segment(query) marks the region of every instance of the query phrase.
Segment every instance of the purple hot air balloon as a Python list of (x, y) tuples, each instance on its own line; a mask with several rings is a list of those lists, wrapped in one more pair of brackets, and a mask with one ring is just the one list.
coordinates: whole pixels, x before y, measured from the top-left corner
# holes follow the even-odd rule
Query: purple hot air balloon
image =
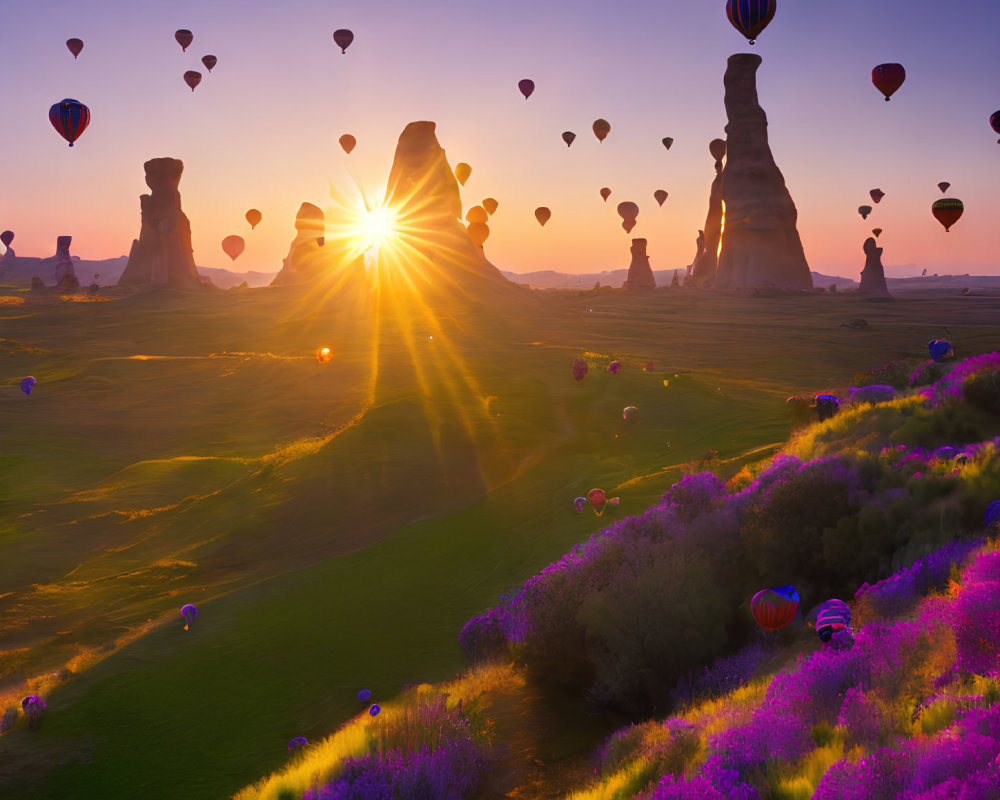
[(363, 689), (358, 692), (357, 698), (359, 702), (365, 703), (369, 701), (372, 693), (369, 689)]
[(308, 741), (305, 737), (297, 736), (290, 740), (288, 744), (288, 750), (295, 752), (303, 748), (308, 745)]
[(190, 87), (192, 93), (202, 80), (202, 75), (199, 71), (189, 70), (184, 73), (183, 78), (186, 84)]
[(192, 604), (187, 604), (182, 607), (181, 612), (182, 615), (185, 620), (184, 630), (189, 630), (189, 627), (198, 616), (197, 608)]
[(186, 48), (193, 42), (193, 34), (190, 30), (184, 29), (180, 29), (175, 32), (175, 39), (182, 48), (182, 51), (186, 51)]
[(66, 46), (76, 59), (82, 51), (84, 44), (82, 40), (78, 38), (71, 38), (66, 41)]
[(574, 507), (577, 513), (583, 512), (589, 500), (585, 497), (576, 497), (573, 502)]
[(0, 235), (0, 242), (2, 242), (5, 247), (9, 247), (15, 236), (14, 232), (9, 230), (4, 230)]
[(589, 368), (587, 362), (581, 359), (574, 359), (572, 366), (572, 371), (574, 379), (578, 381), (581, 381), (587, 373)]
[(619, 371), (621, 365), (619, 360), (614, 360), (610, 362), (607, 371), (613, 375), (616, 375)]
[(345, 54), (347, 47), (354, 41), (354, 35), (352, 31), (347, 29), (338, 29), (333, 34), (333, 38), (335, 42), (342, 50), (342, 54)]
[(32, 389), (37, 382), (35, 378), (31, 376), (28, 376), (21, 380), (20, 384), (20, 388), (26, 395), (30, 395)]
[(204, 55), (201, 60), (204, 65), (209, 72), (215, 67), (219, 59), (214, 55)]
[(519, 91), (521, 92), (525, 99), (528, 99), (534, 91), (535, 85), (531, 79), (521, 79), (518, 84)]

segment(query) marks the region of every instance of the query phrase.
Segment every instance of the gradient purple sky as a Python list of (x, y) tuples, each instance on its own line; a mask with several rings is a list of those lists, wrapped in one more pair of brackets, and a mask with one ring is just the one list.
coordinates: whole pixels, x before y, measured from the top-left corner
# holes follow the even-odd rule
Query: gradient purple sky
[[(303, 200), (327, 206), (330, 182), (347, 191), (357, 182), (373, 193), (383, 189), (398, 135), (410, 120), (433, 119), (450, 163), (469, 162), (474, 172), (461, 192), (466, 208), (491, 195), (499, 201), (485, 253), (497, 266), (521, 273), (541, 268), (580, 273), (627, 266), (629, 239), (644, 236), (654, 269), (686, 266), (694, 257), (696, 232), (704, 223), (713, 168), (706, 144), (724, 135), (723, 78), (727, 57), (736, 52), (759, 52), (758, 93), (768, 117), (771, 149), (799, 210), (798, 227), (811, 269), (855, 278), (865, 262), (860, 245), (877, 225), (889, 275), (916, 274), (893, 264), (942, 273), (1000, 274), (1000, 229), (995, 189), (1000, 175), (1000, 145), (987, 120), (1000, 106), (1000, 67), (997, 62), (1000, 3), (990, 0), (780, 0), (776, 16), (753, 48), (727, 22), (724, 0), (584, 1), (298, 0), (262, 4), (227, 0), (138, 3), (133, 0), (39, 0), (8, 5), (0, 16), (0, 74), (4, 75), (0, 229), (13, 229), (18, 255), (51, 256), (57, 234), (72, 234), (74, 254), (91, 260), (126, 254), (138, 231), (144, 160), (165, 155), (183, 159), (182, 195), (199, 266), (276, 271), (293, 236), (294, 213)], [(72, 149), (51, 129), (47, 108), (67, 96), (91, 107), (91, 125)], [(870, 70), (882, 62), (902, 62), (908, 78), (888, 104), (871, 85)], [(948, 234), (929, 213), (941, 180), (967, 209)], [(624, 199), (640, 204), (639, 224), (631, 234), (623, 232), (615, 208)], [(223, 236), (243, 235), (248, 248), (234, 265), (220, 248)], [(866, 222), (856, 213), (875, 186), (887, 194)], [(332, 31), (345, 26), (357, 37), (344, 56), (333, 43)], [(611, 121), (611, 135), (600, 145), (590, 130), (598, 116)], [(178, 27), (193, 30), (194, 42), (184, 54), (172, 36)], [(186, 69), (202, 70), (205, 79), (193, 94), (182, 81)], [(358, 137), (358, 147), (347, 157), (336, 141), (346, 131)], [(553, 217), (543, 230), (532, 217), (536, 206), (550, 206)], [(86, 47), (76, 61), (64, 45), (69, 37), (83, 38)], [(255, 206), (264, 220), (252, 233), (243, 213)], [(537, 89), (526, 102), (516, 87), (527, 76)], [(208, 52), (220, 58), (210, 75), (199, 61)], [(660, 187), (671, 194), (661, 209), (651, 195)], [(564, 129), (579, 135), (570, 149), (559, 138)], [(602, 185), (614, 190), (606, 205), (598, 194)], [(669, 153), (659, 142), (664, 135), (676, 138)]]

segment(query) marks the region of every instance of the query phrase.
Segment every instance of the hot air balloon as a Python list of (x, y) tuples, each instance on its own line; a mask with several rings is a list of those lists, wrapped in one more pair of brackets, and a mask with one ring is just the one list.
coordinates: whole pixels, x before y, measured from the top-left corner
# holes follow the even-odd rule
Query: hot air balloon
[(715, 160), (719, 161), (726, 155), (727, 149), (727, 144), (726, 140), (720, 139), (714, 139), (709, 144), (710, 153)]
[(603, 119), (598, 119), (593, 124), (593, 131), (600, 142), (603, 142), (609, 133), (611, 129), (610, 123)]
[(664, 137), (661, 141), (665, 148), (669, 150), (675, 140), (671, 137)]
[(354, 36), (353, 31), (346, 29), (338, 29), (333, 34), (333, 38), (335, 42), (342, 50), (342, 54), (346, 52), (347, 47), (353, 42)]
[(370, 699), (372, 694), (369, 689), (363, 689), (358, 692), (357, 698), (359, 702), (366, 703)]
[(773, 589), (762, 590), (755, 595), (751, 602), (751, 611), (757, 624), (765, 630), (777, 630), (787, 625), (796, 615), (800, 600), (797, 591), (791, 586), (784, 586)]
[(498, 207), (498, 201), (492, 198), (485, 198), (481, 204), (488, 214), (492, 216), (496, 211)]
[(600, 190), (600, 194), (605, 202), (611, 194), (611, 189), (606, 187)]
[(873, 210), (871, 206), (863, 205), (858, 208), (858, 212), (862, 217), (863, 219), (867, 219), (867, 217)]
[(518, 82), (518, 88), (526, 100), (530, 97), (534, 90), (535, 86), (533, 81), (529, 79), (523, 79)]
[(576, 134), (570, 131), (566, 131), (562, 133), (562, 138), (568, 147), (572, 144), (576, 137)]
[(934, 216), (945, 228), (947, 233), (951, 226), (955, 224), (962, 215), (964, 211), (964, 206), (961, 200), (953, 198), (943, 198), (932, 203), (932, 212)]
[(372, 704), (368, 710), (369, 715), (373, 717), (378, 715), (381, 710), (380, 706), (377, 704)]
[(245, 217), (253, 230), (262, 220), (262, 215), (260, 211), (256, 209), (251, 209), (246, 212)]
[(623, 409), (623, 413), (622, 415), (624, 420), (627, 421), (634, 419), (637, 414), (638, 409), (634, 406), (628, 406)]
[(572, 363), (572, 373), (575, 380), (580, 381), (584, 378), (587, 373), (589, 368), (587, 362), (581, 359), (575, 359)]
[(15, 236), (14, 232), (8, 230), (4, 230), (0, 235), (0, 242), (2, 242), (5, 247), (9, 247)]
[(869, 193), (874, 203), (878, 204), (885, 195), (883, 191), (877, 188), (870, 191)]
[(470, 176), (472, 171), (471, 165), (461, 162), (456, 165), (454, 172), (459, 184), (463, 186)]
[(585, 508), (588, 501), (586, 497), (576, 497), (573, 502), (574, 507), (577, 513), (581, 513)]
[(308, 745), (308, 741), (305, 737), (297, 736), (290, 740), (288, 744), (288, 751), (297, 751)]
[(472, 222), (467, 226), (467, 231), (474, 244), (478, 246), (482, 246), (489, 236), (490, 231), (488, 225), (482, 222)]
[(66, 41), (66, 46), (76, 59), (84, 47), (84, 44), (82, 40), (78, 38), (71, 38)]
[(331, 347), (322, 347), (317, 350), (316, 355), (317, 361), (322, 364), (329, 363), (332, 359), (333, 356)]
[(622, 219), (622, 227), (626, 232), (630, 232), (635, 227), (639, 210), (638, 205), (633, 202), (626, 201), (619, 204), (617, 208), (617, 212)]
[(619, 360), (614, 360), (610, 362), (607, 370), (610, 374), (615, 375), (619, 372), (621, 364)]
[(185, 621), (184, 630), (189, 630), (190, 626), (197, 617), (198, 613), (197, 608), (192, 604), (185, 604), (181, 610), (181, 614)]
[(219, 59), (214, 55), (204, 55), (201, 60), (203, 64), (209, 72), (215, 67)]
[(40, 725), (42, 714), (47, 707), (46, 703), (37, 695), (29, 695), (22, 699), (21, 703), (23, 711), (29, 718), (29, 728), (35, 729)]
[(186, 51), (186, 48), (193, 42), (193, 34), (190, 30), (184, 29), (180, 29), (175, 32), (175, 39), (182, 46), (182, 51)]
[(774, 16), (776, 8), (776, 0), (727, 0), (727, 15), (732, 25), (748, 40), (751, 45), (755, 44), (755, 39), (764, 29)]
[(67, 98), (49, 108), (49, 120), (58, 133), (66, 139), (71, 147), (87, 127), (90, 120), (90, 112), (88, 108), (77, 100)]
[[(990, 124), (993, 129), (996, 133), (1000, 134), (1000, 110), (992, 114), (990, 118)], [(998, 143), (1000, 143), (1000, 139), (998, 139)]]
[(849, 628), (851, 621), (851, 611), (848, 605), (839, 599), (831, 599), (822, 604), (818, 609), (816, 621), (816, 629), (818, 637), (824, 642), (829, 642), (834, 634)]
[(988, 505), (984, 515), (984, 524), (990, 527), (1000, 524), (1000, 499), (992, 502)]
[(487, 223), (489, 215), (483, 206), (471, 206), (466, 214), (466, 221), (470, 223)]
[(227, 255), (234, 261), (245, 250), (245, 242), (242, 237), (235, 235), (226, 236), (222, 241), (222, 248)]
[(587, 496), (588, 501), (590, 502), (597, 516), (601, 516), (609, 505), (618, 505), (620, 501), (620, 497), (608, 498), (604, 490), (597, 488), (590, 491)]
[(32, 376), (28, 376), (20, 381), (20, 388), (26, 395), (30, 395), (32, 389), (36, 383), (36, 379)]
[(183, 77), (186, 84), (190, 87), (193, 92), (202, 79), (201, 72), (190, 70), (185, 72)]
[(883, 229), (879, 228), (875, 228), (871, 230), (873, 234), (877, 239), (881, 233)]
[(340, 137), (338, 141), (345, 153), (350, 154), (357, 144), (356, 138), (350, 134), (345, 134)]
[(835, 415), (840, 409), (840, 401), (835, 395), (827, 394), (816, 394), (814, 397), (814, 406), (816, 410), (819, 421), (824, 421)]
[(541, 226), (544, 226), (551, 217), (551, 211), (546, 207), (537, 207), (534, 213), (537, 220)]
[(664, 190), (660, 189), (654, 191), (654, 198), (661, 207), (667, 198), (669, 193)]
[(948, 357), (953, 356), (953, 345), (948, 339), (936, 339), (928, 342), (928, 347), (931, 358), (937, 362), (941, 361)]
[(885, 100), (888, 102), (892, 94), (901, 86), (905, 79), (905, 70), (902, 65), (895, 63), (887, 63), (876, 66), (872, 72), (872, 81), (876, 88), (885, 96)]
[(950, 186), (950, 182), (942, 182), (937, 184), (937, 185), (940, 190), (943, 195)]

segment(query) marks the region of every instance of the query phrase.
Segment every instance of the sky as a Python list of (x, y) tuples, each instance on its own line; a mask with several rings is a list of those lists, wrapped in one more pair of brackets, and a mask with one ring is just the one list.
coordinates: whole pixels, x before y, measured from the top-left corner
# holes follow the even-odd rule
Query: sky
[[(798, 209), (798, 228), (811, 269), (855, 278), (864, 265), (863, 240), (878, 226), (887, 274), (1000, 274), (1000, 229), (995, 187), (1000, 176), (1000, 145), (988, 119), (1000, 106), (996, 45), (1000, 4), (994, 0), (778, 0), (776, 16), (752, 47), (727, 21), (725, 0), (502, 0), (344, 0), (289, 0), (262, 4), (233, 0), (38, 0), (6, 4), (0, 16), (0, 72), (5, 78), (0, 124), (0, 228), (15, 231), (14, 249), (20, 256), (51, 256), (57, 235), (73, 235), (72, 254), (91, 260), (126, 255), (139, 230), (139, 195), (146, 191), (142, 162), (162, 155), (181, 159), (185, 166), (180, 188), (198, 266), (277, 272), (293, 238), (295, 213), (302, 201), (328, 206), (331, 182), (342, 192), (383, 190), (398, 136), (409, 121), (433, 120), (450, 164), (468, 162), (473, 173), (461, 191), (465, 208), (491, 196), (500, 202), (484, 252), (502, 270), (588, 272), (626, 267), (631, 237), (646, 237), (653, 269), (683, 267), (693, 260), (698, 229), (704, 226), (714, 169), (707, 142), (724, 136), (723, 74), (730, 54), (759, 53), (758, 96), (768, 118), (770, 147)], [(71, 149), (48, 123), (48, 107), (64, 98), (76, 98), (91, 109), (91, 124)], [(965, 205), (965, 216), (947, 233), (929, 212), (942, 180)], [(887, 104), (871, 83), (871, 69), (885, 61), (904, 64), (907, 80)], [(641, 207), (636, 229), (625, 234), (615, 206), (628, 199)], [(219, 244), (230, 233), (243, 236), (248, 247), (234, 263)], [(351, 28), (356, 38), (344, 55), (332, 40), (334, 29)], [(603, 144), (590, 131), (599, 116), (613, 127)], [(337, 143), (342, 133), (353, 133), (359, 144), (349, 157)], [(193, 93), (181, 77), (192, 68), (205, 76)], [(185, 53), (173, 37), (179, 27), (195, 33)], [(526, 101), (516, 87), (523, 77), (535, 81), (535, 93)], [(243, 215), (254, 206), (264, 219), (252, 232)], [(64, 44), (72, 36), (85, 41), (76, 61)], [(532, 214), (542, 204), (553, 212), (543, 229)], [(207, 53), (220, 59), (210, 74), (199, 61)], [(661, 209), (652, 196), (661, 187), (670, 194)], [(570, 149), (560, 139), (565, 129), (578, 134)], [(867, 195), (876, 186), (886, 193), (878, 206)], [(875, 207), (866, 222), (856, 212), (862, 203)], [(598, 193), (605, 185), (613, 190), (606, 204)], [(665, 135), (676, 139), (668, 152), (660, 142)]]

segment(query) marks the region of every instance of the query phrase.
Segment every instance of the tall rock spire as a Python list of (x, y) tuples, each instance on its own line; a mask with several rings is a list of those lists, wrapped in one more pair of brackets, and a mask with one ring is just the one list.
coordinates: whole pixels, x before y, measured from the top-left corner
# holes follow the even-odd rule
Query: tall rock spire
[(796, 227), (797, 211), (769, 147), (766, 116), (758, 101), (756, 85), (756, 72), (762, 61), (759, 55), (742, 53), (730, 56), (725, 76), (725, 106), (728, 119), (726, 164), (722, 176), (722, 201), (724, 205), (724, 227), (714, 287), (724, 289), (770, 287), (787, 290), (812, 290), (812, 279)]

